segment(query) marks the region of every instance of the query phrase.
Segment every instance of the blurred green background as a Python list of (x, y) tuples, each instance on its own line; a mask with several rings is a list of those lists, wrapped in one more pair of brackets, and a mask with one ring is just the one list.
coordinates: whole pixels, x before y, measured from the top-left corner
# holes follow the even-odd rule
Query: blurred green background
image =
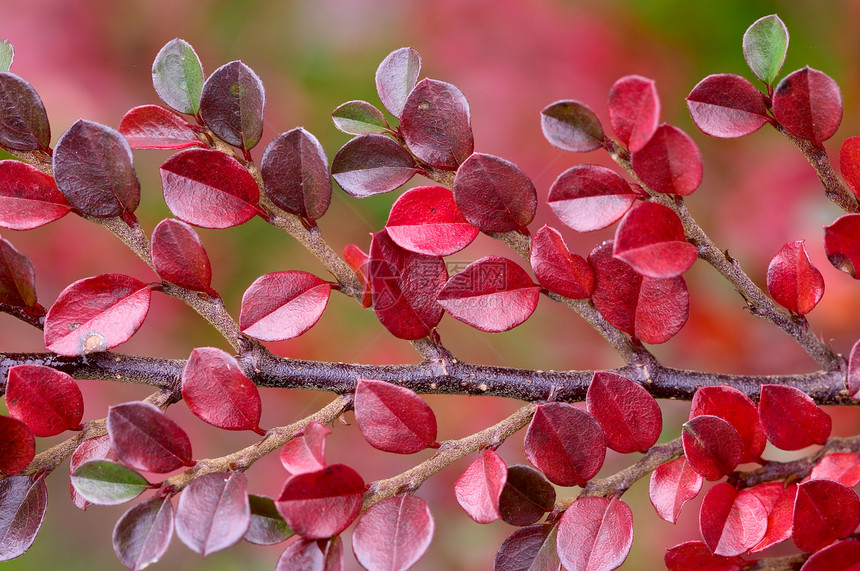
[[(838, 351), (847, 353), (859, 334), (860, 293), (854, 281), (830, 267), (823, 252), (821, 224), (830, 224), (840, 213), (825, 199), (812, 170), (787, 140), (766, 129), (740, 140), (713, 140), (696, 131), (689, 118), (683, 97), (708, 73), (730, 72), (752, 77), (740, 53), (743, 31), (759, 17), (777, 12), (792, 33), (785, 73), (808, 64), (836, 78), (846, 103), (842, 130), (826, 145), (831, 154), (860, 127), (860, 37), (856, 32), (860, 2), (845, 0), (813, 3), (735, 0), (713, 3), (677, 1), (351, 0), (241, 1), (1, 0), (0, 34), (17, 48), (12, 71), (30, 81), (42, 97), (50, 117), (54, 141), (80, 116), (116, 127), (124, 113), (133, 106), (157, 102), (149, 71), (158, 48), (176, 36), (194, 45), (207, 73), (231, 60), (241, 59), (262, 77), (267, 95), (264, 138), (253, 154), (258, 161), (269, 139), (295, 126), (303, 126), (319, 137), (330, 159), (348, 137), (335, 130), (328, 115), (341, 102), (361, 98), (378, 104), (372, 79), (377, 65), (388, 52), (407, 44), (421, 52), (424, 75), (456, 84), (469, 98), (477, 151), (499, 155), (518, 164), (533, 179), (542, 202), (554, 178), (575, 163), (611, 164), (600, 152), (579, 156), (555, 150), (541, 137), (539, 110), (557, 99), (581, 99), (605, 119), (606, 94), (616, 78), (633, 73), (657, 79), (665, 119), (694, 136), (705, 157), (704, 185), (686, 202), (717, 243), (738, 258), (762, 287), (768, 262), (785, 242), (802, 239), (828, 286), (823, 302), (810, 316), (811, 326)], [(787, 336), (743, 312), (740, 297), (701, 262), (687, 274), (692, 306), (690, 322), (674, 340), (653, 349), (665, 364), (704, 370), (757, 374), (812, 371), (817, 367)], [(540, 369), (593, 369), (622, 364), (604, 342), (574, 316), (545, 299), (524, 326), (500, 335), (482, 334), (446, 316), (439, 330), (446, 346), (460, 358), (474, 362)], [(69, 217), (37, 231), (2, 233), (35, 263), (40, 301), (47, 307), (70, 282), (99, 273), (122, 272), (150, 281), (156, 276), (103, 230)], [(45, 524), (31, 551), (4, 569), (120, 569), (111, 549), (110, 530), (127, 506), (77, 511), (68, 500), (66, 465), (48, 479), (51, 497)], [(257, 219), (238, 229), (199, 231), (213, 263), (214, 284), (236, 316), (243, 290), (260, 274), (285, 269), (304, 269), (325, 277), (325, 270), (289, 238)], [(274, 352), (288, 357), (368, 363), (416, 362), (411, 346), (388, 335), (371, 312), (335, 295), (319, 325), (299, 339), (269, 345)], [(434, 543), (416, 569), (487, 570), (499, 543), (514, 530), (502, 522), (481, 526), (468, 519), (453, 499), (452, 483), (466, 465), (464, 461), (440, 473), (420, 489), (437, 519)], [(195, 313), (174, 300), (157, 295), (145, 326), (120, 351), (184, 359), (194, 346), (226, 346)], [(659, 520), (647, 500), (647, 481), (641, 481), (624, 498), (634, 506), (636, 541), (624, 569), (661, 568), (664, 548), (699, 536), (695, 505), (688, 506), (676, 527)], [(367, 249), (369, 234), (383, 225), (396, 193), (357, 202), (337, 190), (331, 208), (320, 224), (336, 251), (351, 242)], [(427, 397), (440, 419), (440, 439), (458, 438), (497, 422), (520, 403), (484, 398)], [(329, 459), (355, 466), (368, 481), (394, 475), (430, 453), (405, 458), (373, 452), (354, 427), (337, 424), (328, 441)], [(243, 544), (203, 560), (175, 538), (160, 569), (272, 569), (283, 546), (264, 548)], [(158, 167), (170, 153), (140, 150), (134, 155), (144, 194), (138, 216), (147, 231), (169, 214), (161, 199)], [(226, 434), (201, 423), (181, 404), (169, 410), (191, 433), (197, 458), (219, 455), (255, 441), (252, 434)], [(331, 394), (265, 390), (263, 427), (286, 424), (329, 402)], [(104, 417), (108, 405), (147, 395), (145, 389), (84, 381), (87, 419)], [(41, 335), (6, 316), (0, 327), (0, 348), (5, 351), (42, 350)], [(250, 470), (251, 491), (276, 497), (285, 475), (276, 458), (267, 458)], [(532, 228), (548, 223), (561, 229), (570, 247), (584, 256), (614, 229), (581, 236), (562, 227), (544, 204)], [(685, 403), (664, 403), (664, 440), (676, 437), (689, 408)], [(503, 247), (484, 237), (451, 260), (469, 261), (490, 253), (507, 255)], [(858, 423), (854, 411), (834, 411), (834, 435), (856, 434)], [(499, 450), (509, 464), (524, 463), (520, 435)], [(603, 475), (636, 461), (610, 453)], [(358, 568), (348, 554), (346, 569)]]

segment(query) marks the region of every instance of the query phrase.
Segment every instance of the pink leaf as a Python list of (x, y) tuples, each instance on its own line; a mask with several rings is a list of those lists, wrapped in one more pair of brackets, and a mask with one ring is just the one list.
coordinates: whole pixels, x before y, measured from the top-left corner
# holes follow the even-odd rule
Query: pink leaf
[(631, 508), (621, 500), (598, 497), (585, 497), (577, 500), (563, 513), (558, 526), (557, 545), (559, 557), (564, 567), (570, 571), (610, 571), (620, 567), (627, 557), (631, 547), (633, 538), (633, 518)]
[(714, 554), (727, 557), (737, 556), (747, 551), (757, 544), (765, 535), (767, 524), (767, 513), (763, 505), (756, 495), (746, 490), (738, 491), (730, 484), (724, 482), (716, 485), (706, 494), (703, 500), (700, 513), (700, 528), (703, 539)]
[(569, 227), (580, 232), (587, 232), (605, 228), (620, 219), (634, 203), (638, 196), (627, 182), (613, 170), (602, 166), (586, 164), (575, 166), (563, 172), (553, 183), (549, 191), (548, 203), (560, 220)]
[(684, 504), (697, 496), (702, 487), (704, 480), (691, 466), (686, 458), (682, 456), (659, 466), (652, 472), (649, 484), (649, 497), (659, 517), (674, 524)]
[(164, 219), (156, 226), (151, 237), (151, 254), (155, 270), (162, 279), (189, 290), (205, 292), (217, 297), (216, 293), (211, 287), (212, 270), (208, 256), (197, 233), (190, 225), (175, 219)]
[(479, 458), (472, 462), (456, 481), (454, 490), (457, 501), (470, 517), (478, 523), (489, 523), (500, 518), (499, 500), (507, 478), (507, 467), (499, 455), (494, 450), (485, 450)]
[(825, 251), (829, 261), (837, 269), (847, 273), (855, 279), (860, 279), (857, 270), (860, 266), (860, 214), (846, 214), (837, 219), (832, 225), (824, 227), (825, 233)]
[(179, 115), (158, 105), (144, 105), (133, 108), (127, 112), (121, 121), (118, 130), (126, 139), (132, 149), (158, 149), (162, 150), (181, 149), (191, 147), (205, 147), (204, 143), (196, 137), (196, 133), (186, 121)]
[(52, 178), (32, 166), (18, 160), (1, 160), (0, 165), (0, 226), (16, 230), (29, 230), (43, 225), (63, 217), (71, 211), (71, 206), (65, 196), (60, 192)]
[(400, 131), (409, 150), (420, 160), (436, 168), (454, 171), (473, 153), (474, 144), (470, 121), (470, 113), (468, 101), (459, 89), (450, 84), (436, 80), (424, 79), (416, 84), (405, 101), (401, 115)]
[(689, 195), (699, 187), (703, 176), (703, 167), (701, 154), (696, 144), (685, 132), (671, 125), (662, 124), (646, 145), (632, 154), (632, 167), (638, 177), (648, 186), (658, 192), (683, 196)]
[(804, 552), (815, 552), (838, 539), (844, 538), (853, 533), (860, 522), (860, 499), (854, 490), (840, 483), (830, 480), (811, 480), (798, 485), (797, 494), (794, 505), (792, 535), (795, 545)]
[(136, 505), (124, 513), (117, 522), (112, 535), (114, 550), (121, 563), (133, 571), (141, 570), (160, 559), (167, 550), (174, 531), (174, 512), (170, 498), (153, 497)]
[(531, 242), (530, 263), (537, 279), (541, 286), (560, 295), (574, 299), (581, 299), (590, 297), (594, 287), (594, 273), (587, 261), (581, 256), (572, 254), (558, 231), (544, 224), (534, 235)]
[(470, 244), (479, 234), (479, 230), (468, 222), (455, 204), (452, 192), (446, 188), (438, 186), (421, 186), (406, 191), (392, 206), (386, 226), (387, 233), (392, 240), (404, 249), (418, 253), (435, 256), (446, 256), (461, 250)]
[(851, 539), (836, 542), (811, 555), (800, 569), (800, 571), (854, 571), (860, 563), (860, 542)]
[(843, 114), (842, 96), (838, 84), (830, 77), (824, 73), (807, 66), (790, 74), (781, 80), (774, 90), (772, 110), (775, 119), (790, 133), (799, 138), (809, 140), (819, 144), (833, 136), (840, 126)]
[(180, 494), (175, 517), (176, 533), (180, 540), (191, 549), (203, 556), (228, 548), (243, 538), (250, 524), (250, 509), (247, 491), (247, 479), (242, 472), (235, 471), (226, 473), (209, 473), (197, 478)]
[(54, 436), (68, 430), (80, 430), (84, 407), (83, 396), (77, 385), (70, 375), (46, 366), (31, 364), (12, 366), (8, 372), (6, 387), (6, 405), (11, 416), (26, 423), (35, 436), (40, 437)]
[(693, 121), (705, 134), (722, 138), (740, 137), (756, 131), (769, 121), (763, 94), (748, 80), (738, 75), (730, 74), (715, 74), (707, 77), (696, 85), (686, 99)]
[(642, 149), (652, 137), (657, 129), (660, 116), (661, 107), (654, 80), (636, 75), (630, 75), (621, 78), (613, 85), (609, 93), (608, 107), (611, 126), (620, 140), (627, 145), (631, 152), (636, 152)]
[(771, 262), (768, 268), (767, 277), (767, 287), (771, 295), (779, 304), (793, 312), (802, 315), (810, 312), (821, 299), (824, 293), (824, 280), (819, 270), (813, 266), (806, 252), (803, 239), (785, 244)]
[(695, 246), (687, 242), (683, 226), (677, 214), (668, 207), (652, 202), (643, 202), (628, 211), (617, 227), (614, 242), (613, 255), (629, 264), (638, 273), (646, 277), (665, 279), (679, 276), (691, 267), (698, 257), (698, 252)]
[(699, 541), (689, 541), (666, 550), (664, 561), (668, 571), (688, 571), (692, 570), (703, 571), (740, 571), (748, 566), (748, 561), (737, 557), (724, 557), (713, 554), (708, 546)]
[(331, 290), (331, 283), (325, 281), (312, 274), (297, 269), (266, 274), (258, 278), (248, 288), (243, 295), (239, 322), (242, 333), (264, 341), (280, 341), (300, 336), (316, 324), (327, 305)]
[[(767, 530), (762, 540), (754, 547), (750, 551), (754, 553), (761, 551), (788, 539), (792, 533), (793, 513), (797, 490), (797, 484), (792, 484), (781, 490), (773, 505), (768, 508)], [(758, 486), (749, 490), (756, 494), (756, 489), (762, 486)], [(782, 486), (782, 482), (777, 482), (778, 486)]]
[(23, 471), (31, 462), (35, 456), (35, 439), (31, 430), (22, 421), (6, 416), (0, 415), (0, 474), (7, 476), (15, 475)]
[(599, 120), (594, 112), (587, 106), (577, 101), (569, 100), (555, 101), (541, 111), (541, 125), (544, 136), (552, 145), (565, 151), (580, 152), (587, 152), (598, 149), (602, 146), (605, 136)]
[(281, 462), (285, 469), (292, 474), (318, 471), (325, 467), (325, 437), (332, 432), (329, 428), (318, 422), (312, 421), (306, 426), (302, 435), (286, 443), (281, 450), (280, 457)]
[(716, 416), (708, 415), (700, 415), (692, 418), (682, 425), (682, 439), (684, 452), (692, 468), (706, 479), (710, 481), (718, 480), (734, 471), (741, 459), (743, 451), (743, 443), (739, 434), (728, 422)]
[(776, 447), (785, 450), (797, 450), (813, 444), (824, 444), (830, 435), (832, 423), (829, 415), (825, 412), (807, 395), (798, 389), (790, 386), (765, 384), (761, 386), (761, 395), (758, 408), (763, 427), (768, 439)]
[(276, 571), (343, 571), (343, 548), (340, 536), (335, 536), (328, 540), (323, 541), (300, 538), (289, 544), (282, 553), (277, 562)]
[(407, 46), (396, 50), (387, 55), (377, 68), (375, 75), (375, 82), (378, 94), (382, 103), (389, 112), (396, 117), (400, 118), (408, 97), (415, 85), (421, 69), (421, 58), (417, 51)]
[(154, 405), (141, 401), (135, 401), (109, 407), (106, 425), (112, 448), (121, 461), (134, 469), (158, 473), (167, 473), (184, 466), (189, 467), (195, 464), (192, 457), (190, 440), (184, 430)]
[(589, 386), (586, 397), (587, 411), (592, 414), (604, 430), (607, 445), (610, 449), (623, 453), (640, 452), (645, 453), (659, 438), (662, 428), (662, 417), (660, 408), (655, 399), (639, 384), (616, 373), (596, 371)]
[(269, 143), (263, 155), (260, 168), (266, 194), (277, 207), (308, 220), (314, 221), (322, 217), (329, 207), (332, 195), (332, 186), (326, 154), (321, 144), (313, 135), (300, 126), (278, 136)]
[(410, 153), (391, 138), (377, 134), (369, 134), (356, 137), (347, 142), (335, 155), (331, 167), (332, 176), (344, 191), (351, 196), (358, 198), (364, 198), (372, 195), (389, 192), (401, 186), (411, 179), (418, 171), (418, 166)]
[(358, 561), (365, 569), (383, 569), (391, 571), (404, 571), (416, 563), (426, 551), (432, 539), (434, 528), (434, 521), (426, 502), (413, 494), (406, 494), (383, 500), (375, 504), (359, 519), (352, 536), (353, 550)]
[(860, 481), (860, 455), (852, 452), (836, 452), (824, 456), (813, 468), (810, 474), (810, 479), (826, 479), (836, 481), (850, 488), (856, 487)]
[(860, 197), (860, 137), (854, 136), (845, 140), (841, 148), (839, 158), (840, 171), (847, 184), (856, 196)]
[(428, 405), (413, 391), (385, 382), (374, 380), (359, 379), (356, 385), (354, 406), (356, 421), (363, 436), (372, 446), (383, 451), (404, 454), (412, 454), (435, 444), (437, 433), (437, 425), (435, 415)]
[(691, 405), (689, 418), (701, 415), (712, 415), (721, 418), (729, 423), (739, 434), (743, 443), (743, 453), (740, 463), (758, 461), (766, 446), (766, 437), (758, 415), (758, 410), (754, 402), (737, 388), (726, 386), (706, 386), (698, 389), (694, 395)]
[[(47, 506), (48, 492), (43, 475), (34, 479), (28, 476), (13, 476), (0, 480), (0, 562), (17, 558), (26, 552), (32, 544), (42, 524)], [(3, 447), (0, 443), (0, 454)]]

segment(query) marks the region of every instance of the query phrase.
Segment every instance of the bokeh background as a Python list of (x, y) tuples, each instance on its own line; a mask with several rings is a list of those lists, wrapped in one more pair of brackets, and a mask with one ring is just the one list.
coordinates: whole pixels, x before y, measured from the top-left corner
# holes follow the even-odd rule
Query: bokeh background
[[(540, 135), (539, 111), (554, 100), (573, 98), (587, 103), (605, 120), (605, 97), (614, 80), (631, 72), (657, 79), (665, 119), (692, 134), (705, 155), (705, 181), (687, 204), (719, 246), (729, 250), (762, 287), (768, 262), (785, 242), (802, 239), (826, 282), (825, 299), (810, 316), (810, 326), (838, 351), (846, 354), (860, 333), (860, 285), (832, 268), (824, 257), (822, 227), (841, 214), (824, 196), (811, 168), (787, 140), (767, 128), (741, 140), (715, 140), (698, 133), (689, 118), (683, 98), (707, 73), (730, 72), (752, 77), (741, 54), (742, 33), (757, 18), (777, 11), (792, 33), (785, 72), (809, 65), (830, 74), (840, 84), (845, 102), (844, 126), (826, 146), (834, 157), (843, 139), (860, 132), (859, 1), (841, 0), (814, 3), (734, 0), (719, 2), (604, 0), (600, 2), (549, 0), (243, 0), (31, 0), (27, 2), (0, 1), (0, 34), (17, 48), (12, 71), (29, 80), (42, 97), (50, 117), (54, 141), (80, 116), (116, 127), (129, 107), (157, 102), (149, 71), (158, 48), (176, 36), (194, 45), (206, 72), (240, 58), (262, 77), (267, 95), (264, 139), (253, 153), (258, 160), (267, 141), (299, 124), (319, 137), (330, 159), (348, 138), (334, 129), (329, 113), (344, 100), (363, 99), (376, 103), (373, 77), (377, 65), (388, 52), (408, 44), (423, 55), (423, 75), (456, 84), (470, 101), (476, 149), (515, 161), (533, 180), (543, 202), (554, 179), (574, 163), (611, 164), (603, 154), (574, 155), (552, 148)], [(653, 350), (665, 364), (702, 370), (763, 375), (816, 370), (815, 364), (788, 337), (742, 310), (741, 300), (714, 270), (700, 262), (686, 275), (691, 294), (691, 319), (678, 336)], [(622, 364), (612, 350), (573, 314), (543, 298), (533, 318), (514, 331), (496, 335), (480, 333), (446, 316), (439, 329), (444, 343), (460, 358), (474, 362), (540, 369), (600, 369)], [(156, 276), (104, 230), (69, 217), (35, 231), (2, 233), (35, 263), (40, 302), (48, 307), (67, 284), (87, 276), (117, 271), (150, 281)], [(45, 524), (31, 551), (5, 569), (121, 569), (111, 549), (111, 527), (128, 506), (77, 511), (68, 500), (66, 464), (48, 479), (51, 495)], [(289, 238), (257, 219), (238, 229), (199, 231), (213, 263), (214, 285), (236, 316), (243, 290), (260, 274), (298, 268), (325, 276), (324, 269)], [(321, 360), (374, 363), (416, 362), (411, 346), (388, 335), (371, 312), (335, 294), (320, 324), (299, 339), (269, 345), (279, 355)], [(416, 569), (490, 569), (496, 548), (514, 529), (503, 523), (475, 525), (454, 502), (452, 484), (468, 462), (462, 461), (429, 480), (418, 493), (429, 501), (436, 520), (435, 542)], [(194, 312), (166, 296), (156, 296), (145, 326), (120, 351), (184, 359), (195, 346), (227, 346)], [(696, 503), (688, 507), (675, 527), (659, 519), (647, 501), (647, 482), (642, 480), (625, 496), (635, 513), (635, 542), (624, 569), (660, 569), (665, 547), (698, 537)], [(336, 250), (351, 242), (367, 248), (370, 232), (379, 230), (397, 193), (358, 201), (336, 190), (331, 209), (319, 224)], [(495, 423), (520, 404), (499, 398), (427, 397), (439, 419), (441, 439), (458, 438)], [(430, 454), (403, 457), (375, 452), (362, 440), (356, 426), (338, 423), (328, 441), (329, 460), (354, 465), (368, 481), (397, 474)], [(263, 548), (244, 543), (203, 560), (175, 539), (158, 569), (272, 569), (283, 546)], [(303, 391), (264, 390), (264, 427), (287, 424), (325, 405), (332, 395)], [(197, 457), (217, 456), (253, 442), (255, 435), (225, 433), (203, 424), (179, 404), (168, 411), (190, 432)], [(144, 193), (138, 216), (147, 230), (169, 214), (161, 199), (158, 167), (170, 153), (138, 150), (134, 157)], [(146, 396), (145, 388), (83, 381), (87, 419), (104, 417), (108, 405)], [(40, 333), (0, 315), (0, 351), (43, 350)], [(285, 474), (276, 458), (266, 458), (249, 470), (251, 492), (277, 496)], [(583, 256), (615, 230), (579, 235), (563, 228), (544, 204), (532, 228), (548, 223), (561, 229), (570, 247)], [(676, 437), (689, 405), (665, 402), (663, 441)], [(484, 237), (451, 260), (468, 262), (489, 253), (506, 254), (503, 247)], [(859, 425), (856, 410), (832, 410), (835, 435), (856, 434)], [(499, 450), (509, 464), (524, 463), (520, 434)], [(637, 460), (610, 453), (602, 474), (611, 473)], [(765, 457), (784, 459), (785, 455), (770, 449)], [(347, 570), (358, 567), (348, 554)]]

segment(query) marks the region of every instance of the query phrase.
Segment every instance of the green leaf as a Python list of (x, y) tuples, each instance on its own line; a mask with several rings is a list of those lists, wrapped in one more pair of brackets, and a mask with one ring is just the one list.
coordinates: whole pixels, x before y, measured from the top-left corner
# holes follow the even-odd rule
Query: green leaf
[(14, 47), (10, 42), (4, 39), (0, 39), (0, 71), (9, 71), (14, 57)]
[(767, 85), (773, 85), (784, 63), (789, 43), (789, 33), (784, 23), (775, 13), (759, 19), (748, 28), (743, 37), (743, 50), (744, 56), (750, 68), (757, 77)]
[(85, 463), (78, 467), (71, 476), (71, 482), (77, 492), (86, 500), (94, 504), (103, 505), (114, 505), (123, 503), (136, 497), (150, 486), (149, 482), (138, 472), (124, 465), (108, 460), (94, 460)]
[(390, 131), (388, 123), (381, 111), (371, 104), (365, 101), (356, 100), (347, 102), (336, 108), (332, 114), (332, 118), (335, 125), (342, 132), (353, 135), (372, 134), (384, 134)]
[(273, 545), (286, 540), (294, 534), (278, 511), (273, 500), (264, 496), (248, 494), (251, 513), (251, 521), (248, 530), (245, 535), (245, 540), (251, 543), (262, 545)]
[(199, 109), (202, 89), (204, 78), (202, 66), (198, 57), (192, 46), (182, 39), (177, 38), (167, 43), (159, 52), (154, 61), (152, 70), (153, 84), (158, 95), (169, 106), (182, 113), (191, 114), (197, 114)]

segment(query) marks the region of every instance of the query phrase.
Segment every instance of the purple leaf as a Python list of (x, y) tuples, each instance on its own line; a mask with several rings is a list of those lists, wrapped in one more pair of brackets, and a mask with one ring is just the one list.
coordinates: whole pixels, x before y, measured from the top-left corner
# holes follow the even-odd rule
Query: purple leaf
[(212, 473), (203, 475), (192, 482), (180, 495), (175, 517), (176, 533), (180, 540), (191, 549), (204, 557), (210, 554), (230, 547), (242, 539), (250, 525), (250, 509), (247, 491), (247, 479), (242, 472), (235, 471), (226, 473)]
[(266, 194), (276, 206), (288, 212), (312, 221), (321, 218), (328, 209), (332, 194), (332, 185), (328, 167), (328, 161), (324, 149), (316, 138), (303, 128), (298, 127), (278, 136), (269, 143), (263, 155), (260, 168)]
[(13, 476), (0, 480), (0, 561), (6, 561), (19, 557), (30, 548), (42, 524), (47, 506), (48, 494), (43, 475), (34, 480), (27, 476)]
[(405, 571), (417, 562), (426, 551), (432, 539), (434, 528), (434, 521), (426, 502), (412, 493), (385, 499), (375, 504), (359, 519), (352, 536), (353, 551), (359, 563), (367, 569), (383, 569), (391, 571)]
[(355, 135), (374, 134), (386, 134), (391, 132), (391, 128), (381, 111), (367, 101), (355, 100), (344, 103), (337, 107), (332, 113), (332, 118), (336, 128), (345, 133)]
[(464, 95), (454, 85), (431, 79), (424, 79), (414, 87), (406, 100), (401, 116), (400, 130), (408, 148), (417, 158), (433, 167), (446, 170), (456, 170), (473, 152), (474, 144), (470, 121), (469, 105)]
[(112, 448), (123, 463), (138, 470), (160, 473), (167, 473), (184, 466), (189, 467), (193, 465), (190, 440), (184, 430), (154, 405), (141, 401), (135, 401), (109, 407), (106, 425)]
[(417, 51), (408, 47), (404, 47), (391, 52), (378, 66), (375, 76), (375, 82), (380, 99), (387, 110), (396, 117), (400, 118), (408, 97), (415, 85), (421, 69), (421, 58)]
[(557, 527), (552, 525), (533, 525), (518, 529), (511, 534), (500, 546), (494, 561), (494, 571), (562, 571), (556, 548)]
[(272, 499), (268, 497), (249, 494), (248, 498), (250, 507), (250, 525), (245, 535), (244, 540), (257, 545), (273, 545), (284, 541), (294, 534), (278, 511)]
[(49, 148), (51, 138), (50, 127), (46, 111), (38, 94), (29, 83), (16, 75), (7, 71), (1, 71), (0, 76), (0, 146), (20, 151), (45, 150)]
[(389, 192), (403, 185), (418, 172), (417, 164), (410, 153), (391, 138), (381, 135), (369, 134), (355, 137), (344, 145), (335, 155), (331, 168), (332, 176), (346, 193), (357, 198), (363, 198), (376, 194)]
[(4, 238), (0, 238), (0, 302), (15, 307), (32, 308), (41, 312), (45, 311), (37, 303), (37, 298), (35, 288), (35, 272), (31, 261), (17, 250), (13, 245)]
[(237, 59), (220, 67), (213, 72), (203, 85), (200, 102), (200, 115), (206, 125), (219, 137), (229, 144), (248, 150), (252, 149), (261, 139), (263, 127), (263, 110), (265, 102), (265, 94), (262, 82), (252, 69)]
[(174, 513), (170, 498), (154, 497), (140, 503), (126, 511), (117, 522), (114, 528), (112, 538), (114, 550), (121, 563), (133, 571), (141, 570), (159, 560), (167, 550), (174, 531)]
[(540, 472), (526, 465), (515, 465), (508, 468), (506, 481), (499, 498), (499, 510), (501, 518), (507, 523), (518, 526), (526, 526), (534, 524), (546, 513), (553, 509), (556, 498), (555, 488), (544, 477)]
[(594, 112), (587, 106), (577, 101), (571, 100), (556, 101), (543, 109), (541, 113), (541, 126), (544, 136), (552, 145), (565, 151), (584, 152), (595, 150), (601, 147), (605, 136), (599, 120)]

